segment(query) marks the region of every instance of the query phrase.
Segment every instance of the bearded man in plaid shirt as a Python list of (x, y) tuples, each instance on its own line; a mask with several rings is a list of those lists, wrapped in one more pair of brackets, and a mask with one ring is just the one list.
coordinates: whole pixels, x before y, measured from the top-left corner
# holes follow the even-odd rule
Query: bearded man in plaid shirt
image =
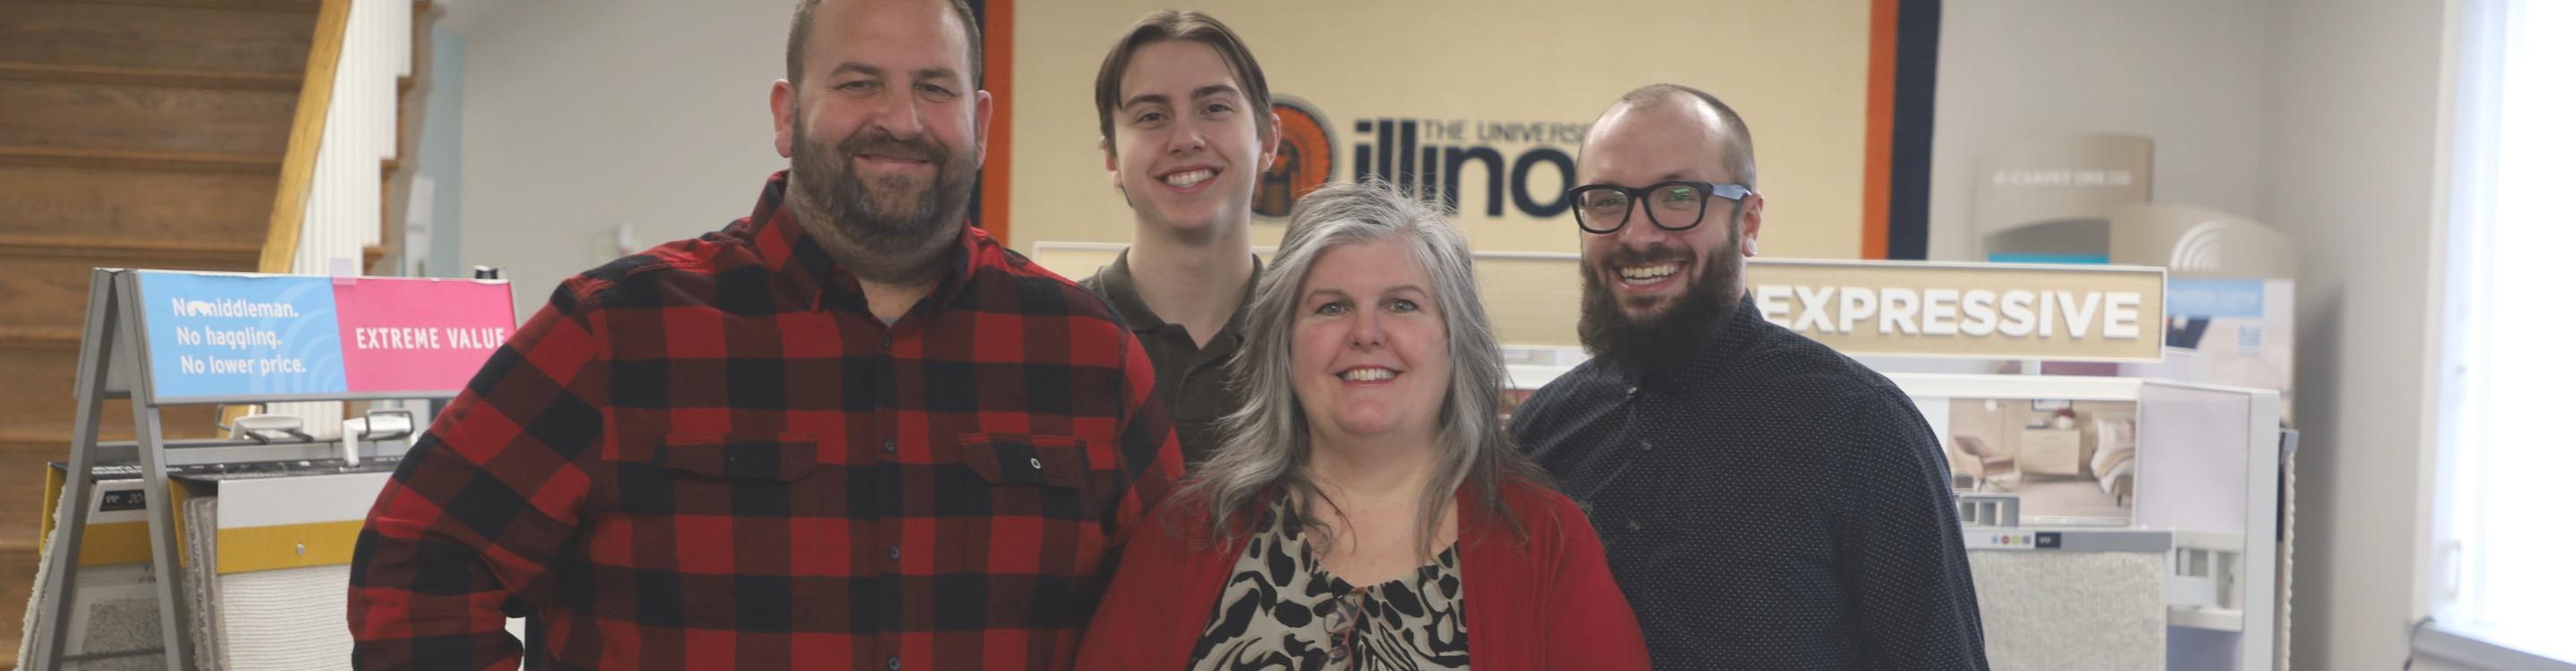
[(1147, 355), (1103, 302), (963, 224), (992, 107), (980, 84), (980, 36), (967, 6), (950, 0), (804, 0), (791, 23), (787, 78), (771, 89), (777, 148), (792, 168), (770, 178), (750, 216), (714, 233), (661, 246), (569, 279), (484, 368), (406, 457), (369, 516), (353, 564), (349, 617), (358, 669), (506, 669), (519, 667), (523, 646), (504, 630), (505, 614), (530, 616), (527, 662), (546, 669), (1063, 669), (1111, 568), (1110, 560), (1180, 473), (1179, 447), (1160, 408)]

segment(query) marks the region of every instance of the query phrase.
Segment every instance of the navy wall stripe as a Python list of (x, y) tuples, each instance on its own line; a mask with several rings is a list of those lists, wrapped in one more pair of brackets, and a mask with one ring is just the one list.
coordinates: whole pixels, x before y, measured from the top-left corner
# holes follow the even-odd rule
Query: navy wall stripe
[(1891, 260), (1924, 260), (1928, 258), (1928, 212), (1934, 119), (1934, 100), (1941, 15), (1941, 0), (1900, 0), (1898, 9), (1893, 114), (1888, 188), (1887, 255)]

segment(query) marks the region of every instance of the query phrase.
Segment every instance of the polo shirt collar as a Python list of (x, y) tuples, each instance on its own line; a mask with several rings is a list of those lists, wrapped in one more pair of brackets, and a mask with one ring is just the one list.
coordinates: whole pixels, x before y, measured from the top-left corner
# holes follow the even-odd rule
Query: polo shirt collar
[[(1145, 304), (1136, 288), (1135, 281), (1127, 259), (1127, 250), (1121, 250), (1113, 263), (1101, 268), (1097, 273), (1103, 296), (1123, 317), (1132, 331), (1151, 331), (1170, 325)], [(1256, 254), (1253, 259), (1253, 271), (1245, 283), (1238, 306), (1217, 335), (1235, 334), (1239, 337), (1247, 319), (1248, 312), (1265, 267)]]

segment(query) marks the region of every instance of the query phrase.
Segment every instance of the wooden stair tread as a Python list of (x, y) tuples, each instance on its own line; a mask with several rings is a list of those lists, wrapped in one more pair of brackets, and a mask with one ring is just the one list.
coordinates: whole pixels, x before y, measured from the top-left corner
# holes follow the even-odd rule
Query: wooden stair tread
[(89, 245), (67, 243), (50, 245), (0, 245), (0, 295), (9, 299), (0, 303), (0, 323), (24, 326), (64, 328), (80, 326), (86, 312), (92, 269), (102, 267), (150, 268), (241, 272), (255, 269), (259, 255), (256, 245), (193, 245), (189, 248), (175, 249), (147, 244)]
[(227, 7), (211, 3), (195, 6), (88, 0), (76, 2), (0, 1), (0, 61), (155, 69), (171, 68), (283, 73), (300, 79), (309, 56), (319, 4), (306, 6), (301, 12), (279, 12), (250, 7)]
[[(10, 603), (12, 607), (0, 608), (0, 649), (15, 651), (20, 642), (26, 609), (14, 604), (25, 604), (32, 595), (40, 558), (39, 545), (35, 538), (36, 530), (26, 530), (23, 542), (14, 538), (0, 543), (0, 603)], [(0, 669), (15, 669), (15, 655), (0, 659)]]
[(279, 91), (299, 91), (302, 83), (302, 73), (291, 73), (153, 68), (16, 62), (0, 61), (0, 80), (6, 80), (178, 88), (202, 88)]
[(0, 119), (0, 144), (10, 145), (183, 152), (284, 154), (298, 96), (294, 91), (191, 89), (0, 80), (0, 108), (12, 111)]
[[(0, 425), (0, 450), (54, 452), (47, 461), (59, 461), (65, 459), (72, 434), (67, 412), (63, 420), (53, 425), (17, 423)], [(192, 439), (219, 437), (217, 405), (187, 405), (163, 407), (164, 435), (166, 439)], [(135, 441), (130, 407), (124, 400), (110, 400), (103, 409), (99, 440), (107, 442)], [(68, 399), (69, 391), (66, 387), (64, 396)]]
[(28, 4), (46, 4), (50, 3), (103, 5), (132, 7), (197, 8), (262, 12), (318, 12), (322, 0), (78, 0), (72, 3), (61, 0), (19, 0)]
[[(138, 238), (26, 235), (0, 235), (0, 258), (22, 258), (47, 263), (91, 264), (87, 267), (132, 267), (195, 270), (221, 270), (256, 263), (262, 245), (248, 242), (215, 242)], [(12, 273), (6, 268), (0, 268), (0, 283), (14, 275), (25, 278), (28, 274)], [(87, 292), (84, 288), (80, 304), (85, 312)], [(79, 273), (82, 286), (86, 288), (86, 271)]]
[(49, 449), (0, 451), (0, 552), (22, 547), (34, 549), (37, 533), (42, 526), (44, 485), (49, 462), (62, 461), (68, 457), (69, 442), (68, 438)]
[(67, 147), (0, 143), (0, 165), (46, 166), (107, 169), (233, 172), (261, 173), (275, 176), (283, 165), (283, 150), (273, 153), (239, 152), (201, 152), (85, 147)]
[[(27, 445), (37, 445), (58, 443), (67, 446), (73, 434), (68, 426), (39, 426), (27, 424), (0, 424), (0, 445), (11, 446), (4, 449), (22, 449)], [(60, 422), (67, 425), (71, 422)]]
[(30, 430), (58, 430), (63, 432), (61, 439), (67, 443), (76, 405), (73, 397), (75, 372), (80, 353), (76, 347), (52, 348), (0, 349), (0, 378), (10, 382), (0, 386), (0, 408), (6, 408), (10, 438), (35, 438)]
[(10, 247), (29, 248), (39, 253), (58, 254), (64, 253), (79, 254), (91, 250), (104, 254), (127, 253), (154, 256), (175, 252), (205, 252), (215, 254), (255, 253), (262, 245), (255, 242), (201, 242), (84, 236), (0, 234), (0, 254), (5, 254)]
[[(70, 414), (67, 410), (56, 422), (31, 423), (25, 422), (0, 423), (0, 451), (55, 451), (49, 462), (65, 458), (72, 435)], [(164, 406), (163, 415), (165, 438), (207, 438), (219, 435), (216, 406), (210, 405)], [(102, 410), (100, 440), (109, 442), (134, 440), (131, 407), (122, 400), (109, 400)], [(70, 391), (66, 380), (63, 395), (68, 400)]]
[(82, 335), (82, 329), (77, 327), (70, 328), (25, 326), (0, 326), (0, 348), (19, 347), (65, 347), (77, 349)]
[(0, 164), (0, 235), (76, 232), (92, 236), (211, 242), (263, 240), (266, 234), (277, 181), (275, 167), (266, 172), (182, 171)]

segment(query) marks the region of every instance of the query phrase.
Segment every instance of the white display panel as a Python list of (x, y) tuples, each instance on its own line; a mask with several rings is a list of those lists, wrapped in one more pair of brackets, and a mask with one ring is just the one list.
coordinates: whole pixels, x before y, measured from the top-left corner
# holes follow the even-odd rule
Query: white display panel
[(2248, 476), (2246, 459), (2250, 406), (2245, 392), (2149, 384), (2141, 390), (2146, 409), (2139, 418), (2139, 452), (2156, 456), (2142, 462), (2137, 485), (2139, 492), (2138, 523), (2143, 525), (2241, 534), (2246, 532)]

